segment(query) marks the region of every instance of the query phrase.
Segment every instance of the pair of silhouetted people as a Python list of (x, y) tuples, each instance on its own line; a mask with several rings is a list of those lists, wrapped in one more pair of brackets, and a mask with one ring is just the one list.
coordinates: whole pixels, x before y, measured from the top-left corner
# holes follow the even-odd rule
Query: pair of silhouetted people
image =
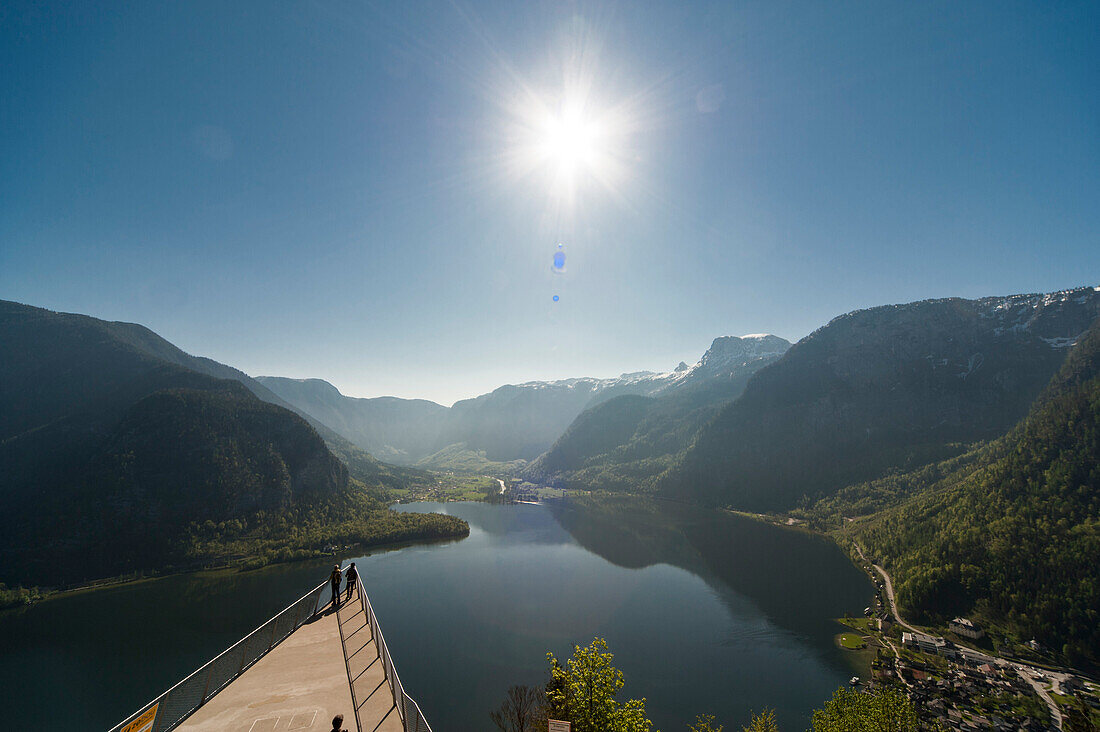
[[(340, 586), (342, 574), (339, 565), (334, 565), (330, 578), (332, 594), (332, 602), (334, 607), (338, 607), (340, 603)], [(346, 573), (346, 598), (349, 602), (358, 584), (358, 575), (355, 563), (351, 563)]]

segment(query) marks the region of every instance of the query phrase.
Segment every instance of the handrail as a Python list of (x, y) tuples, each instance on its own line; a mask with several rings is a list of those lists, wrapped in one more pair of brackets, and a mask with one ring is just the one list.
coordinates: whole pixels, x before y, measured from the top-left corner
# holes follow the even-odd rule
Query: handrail
[[(405, 692), (372, 605), (361, 585), (359, 594), (380, 658), (383, 662), (383, 670), (403, 728), (404, 732), (433, 732), (417, 702)], [(358, 708), (356, 708), (356, 720), (359, 724)]]

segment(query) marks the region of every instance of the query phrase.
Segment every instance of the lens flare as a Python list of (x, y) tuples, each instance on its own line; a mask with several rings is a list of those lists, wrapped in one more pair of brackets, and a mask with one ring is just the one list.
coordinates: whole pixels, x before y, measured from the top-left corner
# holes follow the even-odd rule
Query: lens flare
[(552, 270), (556, 273), (564, 273), (566, 258), (564, 251), (559, 251), (554, 254), (552, 262)]

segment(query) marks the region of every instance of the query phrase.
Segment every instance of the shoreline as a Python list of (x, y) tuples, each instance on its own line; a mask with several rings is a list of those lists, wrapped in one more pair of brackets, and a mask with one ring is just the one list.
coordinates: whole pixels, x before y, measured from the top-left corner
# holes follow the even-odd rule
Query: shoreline
[(38, 587), (24, 588), (39, 593), (38, 599), (28, 603), (10, 605), (0, 609), (0, 623), (8, 613), (28, 610), (46, 602), (111, 588), (126, 587), (185, 575), (202, 576), (211, 576), (255, 572), (270, 568), (336, 557), (348, 556), (349, 552), (361, 549), (369, 554), (376, 550), (397, 551), (404, 548), (460, 541), (469, 535), (468, 531), (465, 535), (417, 540), (405, 540), (364, 546), (360, 543), (353, 544), (329, 554), (321, 553), (313, 556), (271, 561), (259, 566), (245, 566), (253, 557), (246, 557), (230, 563), (160, 572), (141, 573), (140, 577), (133, 573), (103, 578), (75, 587), (56, 589)]

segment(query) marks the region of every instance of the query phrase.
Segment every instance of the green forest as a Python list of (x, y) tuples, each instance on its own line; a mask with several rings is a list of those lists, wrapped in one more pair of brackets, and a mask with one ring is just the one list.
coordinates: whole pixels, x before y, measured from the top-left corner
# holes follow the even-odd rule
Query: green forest
[(968, 614), (1007, 631), (1018, 643), (1034, 638), (1057, 651), (1071, 664), (1096, 666), (1100, 661), (1100, 323), (1096, 323), (1086, 334), (1026, 418), (1005, 437), (955, 460), (914, 473), (886, 479), (851, 490), (848, 508), (834, 500), (820, 505), (821, 519), (854, 507), (856, 513), (896, 498), (912, 497), (865, 522), (853, 522), (843, 531), (883, 560), (894, 575), (903, 612), (928, 623), (943, 623), (956, 614)]
[(401, 513), (390, 510), (382, 500), (369, 494), (362, 485), (354, 481), (338, 497), (323, 504), (267, 512), (261, 510), (248, 517), (215, 523), (211, 520), (190, 523), (181, 540), (180, 554), (186, 561), (211, 566), (237, 563), (246, 568), (254, 568), (269, 563), (309, 558), (326, 554), (329, 546), (370, 546), (403, 542), (460, 538), (469, 535), (469, 525), (456, 517), (439, 514)]

